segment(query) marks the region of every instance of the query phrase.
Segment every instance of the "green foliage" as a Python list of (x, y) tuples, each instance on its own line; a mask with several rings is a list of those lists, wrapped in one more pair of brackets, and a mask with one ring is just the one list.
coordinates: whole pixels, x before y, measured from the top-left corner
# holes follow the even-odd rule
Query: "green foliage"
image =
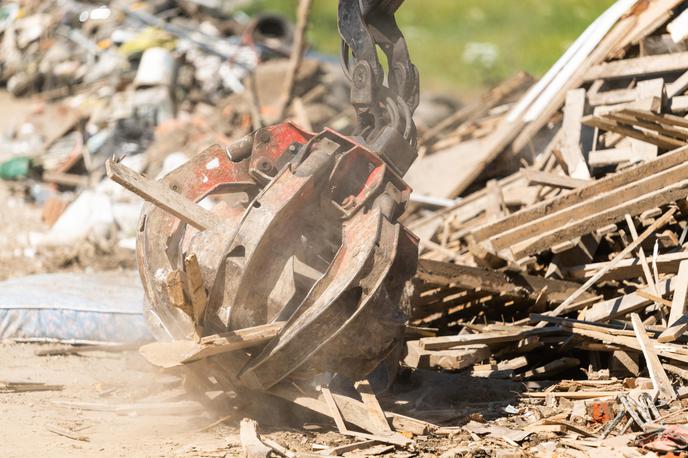
[[(397, 19), (408, 41), (413, 60), (419, 68), (423, 87), (466, 92), (495, 83), (521, 69), (540, 76), (591, 22), (611, 4), (614, 0), (406, 0), (397, 14)], [(314, 0), (308, 39), (315, 49), (323, 53), (336, 54), (339, 48), (336, 24), (337, 0)], [(249, 11), (270, 10), (293, 16), (298, 0), (256, 0)]]

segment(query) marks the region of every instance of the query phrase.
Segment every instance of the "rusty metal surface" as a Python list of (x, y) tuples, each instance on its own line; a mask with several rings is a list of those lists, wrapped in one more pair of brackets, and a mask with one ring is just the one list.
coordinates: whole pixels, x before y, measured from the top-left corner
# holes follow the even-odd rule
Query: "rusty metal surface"
[[(189, 338), (196, 328), (188, 312), (173, 304), (165, 282), (170, 271), (183, 271), (183, 258), (191, 252), (197, 256), (209, 298), (204, 318), (205, 333), (240, 329), (287, 319), (284, 329), (263, 348), (251, 355), (245, 367), (232, 369), (241, 385), (266, 390), (296, 371), (314, 375), (321, 372), (339, 372), (359, 379), (370, 372), (400, 344), (405, 317), (398, 307), (403, 286), (416, 269), (417, 240), (396, 221), (410, 193), (408, 186), (378, 155), (352, 140), (328, 129), (314, 136), (287, 123), (260, 130), (226, 149), (213, 146), (165, 177), (162, 181), (187, 198), (196, 202), (213, 195), (223, 199), (211, 210), (222, 217), (222, 224), (200, 232), (148, 203), (142, 216), (138, 245), (140, 270), (152, 314), (159, 318), (171, 339)], [(246, 200), (226, 199), (237, 194), (246, 194)]]

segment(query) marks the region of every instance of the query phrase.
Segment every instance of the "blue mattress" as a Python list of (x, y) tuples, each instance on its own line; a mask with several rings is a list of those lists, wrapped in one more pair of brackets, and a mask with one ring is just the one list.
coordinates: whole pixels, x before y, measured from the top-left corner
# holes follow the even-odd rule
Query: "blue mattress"
[(96, 273), (62, 273), (35, 275), (11, 279), (0, 283), (0, 340), (45, 341), (72, 343), (126, 342), (150, 341), (152, 337), (147, 327), (143, 312), (144, 294), (138, 275), (132, 271), (115, 271)]

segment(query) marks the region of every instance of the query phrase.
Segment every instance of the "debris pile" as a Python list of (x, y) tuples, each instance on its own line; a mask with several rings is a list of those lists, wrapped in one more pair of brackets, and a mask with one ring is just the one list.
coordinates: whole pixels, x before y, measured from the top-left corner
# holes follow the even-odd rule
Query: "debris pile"
[(191, 1), (139, 3), (119, 2), (103, 5), (69, 1), (9, 3), (2, 6), (0, 28), (3, 51), (0, 55), (0, 82), (13, 95), (26, 98), (33, 108), (10, 122), (0, 138), (0, 178), (16, 182), (15, 188), (44, 209), (44, 220), (50, 230), (31, 239), (31, 246), (69, 246), (88, 238), (103, 246), (115, 243), (131, 249), (142, 202), (103, 178), (106, 158), (117, 157), (134, 169), (152, 176), (162, 176), (211, 144), (226, 145), (256, 129), (286, 117), (309, 129), (320, 129), (327, 125), (344, 132), (351, 131), (353, 113), (349, 107), (346, 81), (337, 65), (308, 58), (299, 65), (286, 101), (283, 82), (291, 72), (290, 55), (295, 34), (293, 25), (280, 15), (264, 14), (249, 17), (235, 9), (245, 2), (219, 2), (216, 6)]
[[(521, 453), (564, 456), (622, 453), (630, 445), (659, 453), (684, 450), (686, 416), (683, 401), (688, 374), (687, 303), (688, 168), (688, 108), (682, 105), (688, 86), (685, 1), (619, 1), (590, 26), (544, 77), (515, 102), (492, 110), (503, 114), (488, 133), (464, 140), (464, 133), (486, 121), (455, 115), (456, 121), (442, 123), (422, 145), (429, 152), (410, 170), (409, 183), (426, 196), (407, 218), (407, 224), (421, 239), (422, 255), (407, 305), (413, 314), (409, 327), (418, 337), (408, 341), (404, 364), (412, 368), (451, 371), (466, 370), (488, 380), (508, 379), (523, 383), (522, 401), (502, 426), (541, 436), (542, 443), (497, 432), (497, 427), (471, 422), (464, 427), (484, 443), (499, 437)], [(432, 188), (427, 172), (453, 164), (440, 188)], [(463, 140), (438, 148), (439, 141), (455, 137)], [(456, 449), (457, 454), (476, 449), (469, 446)]]
[[(276, 39), (253, 21), (182, 2), (174, 10), (128, 6), (88, 7), (72, 2), (30, 12), (4, 5), (2, 79), (13, 94), (39, 94), (51, 100), (5, 139), (1, 175), (39, 183), (38, 195), (53, 216), (52, 243), (64, 243), (117, 227), (120, 233), (170, 237), (142, 246), (144, 264), (169, 263), (144, 279), (148, 293), (185, 321), (186, 327), (169, 334), (176, 340), (146, 344), (139, 351), (153, 366), (181, 374), (206, 406), (227, 408), (236, 424), (247, 405), (270, 408), (278, 398), (315, 412), (342, 435), (326, 445), (307, 444), (317, 455), (472, 456), (658, 456), (688, 449), (688, 390), (688, 250), (688, 2), (676, 0), (619, 0), (592, 24), (540, 81), (519, 73), (478, 100), (439, 120), (431, 114), (419, 121), (420, 156), (406, 177), (415, 192), (403, 221), (420, 239), (421, 259), (399, 305), (410, 316), (402, 345), (389, 349), (385, 361), (364, 380), (349, 380), (338, 372), (299, 371), (301, 360), (279, 360), (285, 375), (262, 391), (246, 383), (247, 362), (289, 327), (292, 316), (256, 326), (223, 327), (204, 319), (215, 291), (204, 280), (210, 267), (185, 248), (197, 242), (213, 260), (227, 245), (204, 244), (178, 231), (180, 221), (201, 230), (221, 226), (212, 222), (240, 207), (221, 199), (213, 212), (183, 197), (193, 183), (170, 172), (189, 159), (210, 170), (233, 154), (211, 144), (229, 145), (253, 132), (268, 133), (264, 142), (294, 140), (264, 127), (279, 121), (289, 99), (287, 117), (309, 132), (328, 126), (345, 133), (352, 127), (345, 81), (329, 65), (308, 59), (294, 66), (289, 27)], [(240, 421), (241, 445), (246, 456), (298, 455), (263, 433), (254, 420)], [(283, 297), (302, 297), (325, 275), (293, 262), (274, 281)], [(103, 178), (108, 157), (121, 158), (107, 163), (107, 174), (160, 206), (153, 221), (136, 222), (142, 204)], [(66, 189), (84, 190), (61, 205), (44, 196)], [(271, 168), (250, 176), (264, 187), (278, 170)], [(238, 245), (224, 255), (243, 259), (250, 246)], [(355, 252), (375, 253), (374, 239)], [(297, 77), (294, 90), (282, 90), (292, 75)], [(303, 141), (311, 135), (290, 127)], [(18, 60), (15, 49), (33, 57)], [(265, 268), (251, 273), (268, 278)], [(5, 390), (29, 389), (7, 384)]]

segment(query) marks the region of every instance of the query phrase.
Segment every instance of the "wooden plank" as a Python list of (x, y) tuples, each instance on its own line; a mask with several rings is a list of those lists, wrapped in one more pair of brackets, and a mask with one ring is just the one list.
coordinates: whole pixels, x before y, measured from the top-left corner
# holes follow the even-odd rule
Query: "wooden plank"
[[(600, 280), (626, 280), (643, 275), (640, 259), (636, 258), (627, 258), (622, 261), (614, 268), (606, 273)], [(681, 252), (679, 253), (672, 253), (662, 254), (652, 261), (656, 262), (658, 272), (666, 274), (675, 274), (681, 262), (688, 259), (688, 252)], [(582, 280), (592, 277), (598, 271), (608, 263), (605, 261), (568, 267), (563, 270), (564, 276), (571, 279)]]
[[(599, 212), (585, 216), (581, 216), (579, 220), (574, 220), (570, 223), (536, 235), (519, 243), (512, 242), (509, 246), (514, 259), (519, 259), (548, 249), (558, 243), (586, 234), (592, 233), (597, 229), (616, 222), (622, 219), (624, 214), (628, 213), (636, 215), (655, 207), (660, 207), (688, 196), (688, 179), (674, 185), (617, 205)], [(578, 218), (572, 214), (571, 218)]]
[[(461, 265), (444, 263), (421, 258), (418, 265), (417, 278), (431, 284), (458, 287), (468, 290), (479, 288), (481, 292), (528, 299), (533, 301), (537, 300), (543, 290), (547, 287), (547, 300), (551, 303), (560, 303), (570, 296), (578, 287), (577, 283), (569, 282), (553, 279), (546, 279), (540, 276), (524, 274), (517, 272), (503, 272)], [(583, 295), (583, 300), (594, 296), (590, 295)]]
[(533, 335), (539, 335), (556, 334), (560, 331), (552, 327), (547, 329), (537, 329), (525, 330), (519, 329), (512, 331), (490, 332), (484, 332), (477, 334), (466, 334), (425, 338), (419, 340), (421, 348), (425, 350), (443, 350), (457, 347), (481, 344), (491, 344), (513, 342), (518, 341), (526, 337)]
[(671, 342), (675, 341), (683, 335), (688, 329), (688, 314), (685, 314), (679, 318), (658, 337), (658, 342), (663, 343)]
[(446, 336), (423, 338), (419, 339), (419, 345), (422, 350), (444, 350), (456, 347), (483, 344), (490, 344), (512, 342), (518, 341), (527, 336), (522, 330), (510, 332), (485, 332), (477, 334), (466, 334), (451, 336)]
[(676, 96), (670, 99), (670, 111), (675, 114), (685, 114), (688, 110), (688, 96), (684, 95), (680, 96)]
[(670, 314), (668, 323), (672, 325), (682, 317), (686, 312), (686, 301), (688, 298), (688, 261), (682, 261), (679, 266), (678, 274), (676, 278), (676, 284), (674, 291)]
[[(637, 215), (647, 210), (665, 205), (683, 198), (688, 194), (688, 180), (685, 175), (688, 170), (688, 164), (670, 176), (678, 177), (674, 181), (668, 182), (659, 176), (651, 177), (638, 183), (638, 187), (624, 188), (612, 193), (604, 194), (574, 207), (569, 208), (495, 236), (489, 240), (481, 243), (484, 249), (490, 252), (498, 252), (508, 248), (516, 259), (536, 253), (576, 237), (593, 233), (599, 228), (621, 221), (626, 213)], [(646, 183), (654, 192), (645, 190)]]
[[(621, 110), (622, 113), (631, 115), (641, 119), (643, 119), (660, 124), (666, 124), (684, 128), (688, 128), (688, 120), (679, 116), (668, 114), (661, 114), (661, 115), (646, 111), (628, 108)], [(683, 131), (679, 131), (684, 133), (688, 132), (688, 131)]]
[(665, 299), (653, 293), (649, 293), (643, 290), (639, 290), (635, 292), (640, 296), (645, 298), (653, 302), (657, 305), (662, 305), (667, 307), (671, 307), (671, 301)]
[(346, 453), (360, 450), (364, 450), (369, 448), (378, 443), (377, 441), (373, 440), (363, 440), (365, 441), (354, 442), (354, 443), (342, 445), (325, 449), (321, 453), (322, 455), (333, 456), (341, 456)]
[(583, 118), (582, 122), (587, 125), (607, 131), (614, 132), (638, 140), (654, 144), (665, 150), (670, 150), (684, 146), (686, 142), (652, 132), (643, 131), (620, 123), (606, 116), (599, 116), (591, 115)]
[(340, 434), (345, 434), (348, 430), (346, 426), (343, 418), (335, 401), (331, 392), (328, 387), (322, 385), (321, 390), (326, 403), (330, 410), (330, 415), (334, 420), (338, 430)]
[[(297, 388), (293, 383), (287, 382), (282, 382), (271, 387), (268, 393), (326, 416), (332, 416), (332, 410), (329, 408), (325, 398), (324, 392), (316, 393), (305, 393), (301, 388)], [(336, 401), (336, 405), (342, 406), (342, 411), (337, 410), (345, 421), (365, 430), (371, 431), (375, 428), (370, 419), (363, 403), (359, 401), (346, 396), (331, 393), (331, 395)]]
[(420, 342), (416, 340), (406, 342), (407, 353), (403, 361), (406, 366), (414, 368), (453, 371), (461, 370), (471, 366), (475, 363), (489, 358), (491, 354), (489, 347), (486, 345), (473, 345), (467, 348), (436, 351), (423, 350), (420, 346)]
[(582, 88), (568, 91), (565, 102), (563, 123), (562, 127), (563, 133), (561, 148), (561, 152), (566, 164), (569, 176), (578, 179), (590, 179), (591, 176), (583, 154), (581, 145), (582, 141), (582, 132), (583, 126), (581, 122), (585, 112), (586, 100), (586, 90)]
[(592, 66), (584, 75), (584, 81), (593, 81), (599, 79), (615, 79), (635, 77), (646, 77), (650, 75), (673, 72), (688, 69), (688, 52), (670, 54), (639, 57), (607, 62)]
[(526, 223), (577, 204), (583, 201), (613, 190), (681, 164), (688, 162), (688, 147), (684, 147), (663, 155), (651, 162), (640, 164), (620, 172), (590, 183), (588, 186), (574, 190), (560, 196), (519, 211), (497, 222), (482, 225), (471, 232), (471, 236), (477, 241), (481, 241), (512, 228)]
[(204, 337), (200, 339), (200, 342), (179, 340), (171, 342), (153, 342), (142, 346), (139, 351), (150, 363), (163, 368), (168, 368), (190, 363), (202, 359), (221, 354), (252, 347), (267, 342), (276, 336), (282, 329), (284, 322), (277, 322)]
[(639, 157), (633, 149), (632, 147), (623, 147), (619, 148), (605, 149), (590, 151), (588, 161), (589, 166), (593, 169), (622, 164), (637, 162), (641, 160), (645, 160), (654, 159), (655, 156), (644, 158), (646, 157)]
[(575, 189), (590, 184), (590, 180), (573, 178), (567, 176), (561, 175), (529, 169), (523, 169), (521, 172), (528, 182), (529, 185), (541, 185), (564, 189)]
[(520, 397), (535, 398), (546, 398), (550, 396), (556, 398), (579, 399), (591, 399), (611, 397), (615, 397), (626, 392), (622, 390), (618, 390), (616, 391), (584, 391), (562, 392), (554, 392), (550, 391), (542, 392), (530, 392), (522, 393)]
[(625, 247), (626, 248), (616, 255), (614, 259), (608, 263), (607, 267), (603, 268), (583, 285), (566, 300), (548, 315), (557, 316), (566, 311), (567, 307), (577, 299), (602, 277), (608, 270), (612, 268), (639, 246), (647, 238), (659, 228), (666, 224), (673, 216), (676, 211), (675, 207), (671, 209), (649, 227), (635, 240)]
[(203, 230), (222, 224), (223, 220), (218, 216), (189, 200), (171, 189), (162, 182), (149, 179), (120, 163), (108, 160), (106, 164), (107, 175), (115, 182), (178, 218), (182, 221), (198, 229)]
[(366, 379), (355, 383), (355, 388), (359, 394), (370, 415), (370, 417), (376, 424), (379, 431), (386, 432), (393, 432), (386, 417), (370, 384)]
[[(642, 275), (641, 263), (639, 258), (629, 258), (621, 261), (616, 267), (609, 271), (601, 280), (618, 280), (634, 278)], [(655, 260), (659, 273), (669, 273), (673, 274), (677, 273), (681, 261), (688, 260), (688, 252), (660, 254)], [(579, 280), (589, 278), (606, 265), (608, 262), (598, 262), (568, 267), (564, 269), (564, 273), (567, 278)]]
[(628, 89), (619, 89), (602, 92), (588, 92), (588, 101), (591, 106), (598, 106), (611, 105), (631, 102), (637, 100), (637, 88), (630, 88)]
[[(398, 433), (388, 430), (381, 431), (376, 430), (377, 426), (374, 422), (372, 428), (363, 428), (369, 431), (373, 431), (375, 434), (369, 434), (348, 430), (345, 423), (345, 413), (349, 410), (354, 410), (356, 414), (360, 414), (359, 402), (343, 402), (349, 398), (340, 395), (335, 398), (328, 387), (321, 387), (321, 392), (329, 409), (329, 414), (334, 420), (340, 433), (344, 435), (356, 437), (362, 439), (371, 440), (398, 445), (403, 447), (413, 443), (413, 441)], [(366, 409), (366, 413), (369, 414)]]
[(688, 36), (688, 10), (685, 10), (675, 18), (668, 23), (666, 28), (670, 35), (674, 43), (679, 43), (685, 40)]
[(649, 374), (655, 388), (660, 393), (660, 397), (670, 400), (675, 400), (677, 396), (666, 373), (663, 368), (655, 351), (653, 342), (647, 335), (640, 317), (635, 312), (631, 316), (633, 328), (645, 359)]
[(504, 199), (501, 188), (496, 180), (489, 180), (486, 185), (487, 195), (487, 200), (485, 210), (486, 218), (493, 221), (499, 219), (504, 216), (505, 212), (502, 210), (505, 208)]
[[(642, 310), (652, 301), (635, 292), (601, 302), (594, 305), (589, 309), (584, 312), (584, 320), (594, 322), (603, 322), (622, 317), (630, 313)], [(671, 293), (676, 285), (675, 280), (670, 278), (660, 281), (656, 285), (662, 296)], [(641, 290), (651, 294), (654, 291), (648, 287)]]
[[(642, 352), (642, 348), (636, 337), (630, 337), (619, 335), (614, 335), (606, 333), (598, 332), (592, 330), (571, 328), (573, 334), (582, 336), (597, 340), (607, 344), (615, 345), (631, 349), (637, 351)], [(686, 350), (681, 346), (666, 343), (655, 347), (655, 353), (660, 357), (684, 363), (688, 363), (688, 355), (679, 352)]]
[[(611, 113), (606, 116), (607, 118), (620, 123), (626, 123), (629, 125), (647, 130), (653, 130), (666, 137), (676, 139), (685, 142), (688, 140), (688, 131), (679, 128), (675, 128), (665, 123), (665, 118), (651, 113), (646, 113), (638, 111), (633, 111), (629, 109), (624, 109), (617, 112)], [(657, 116), (656, 120), (647, 120), (646, 115)], [(643, 113), (639, 116), (634, 113)]]
[(638, 377), (640, 373), (639, 362), (638, 363), (637, 353), (623, 350), (617, 350), (612, 353), (610, 363), (610, 375), (624, 378), (628, 376), (634, 377)]
[(672, 342), (679, 338), (688, 328), (688, 317), (686, 314), (686, 301), (688, 298), (688, 261), (682, 261), (679, 267), (678, 275), (675, 280), (674, 296), (672, 300), (669, 318), (668, 320), (669, 326), (658, 338), (658, 342), (663, 343), (668, 342)]

